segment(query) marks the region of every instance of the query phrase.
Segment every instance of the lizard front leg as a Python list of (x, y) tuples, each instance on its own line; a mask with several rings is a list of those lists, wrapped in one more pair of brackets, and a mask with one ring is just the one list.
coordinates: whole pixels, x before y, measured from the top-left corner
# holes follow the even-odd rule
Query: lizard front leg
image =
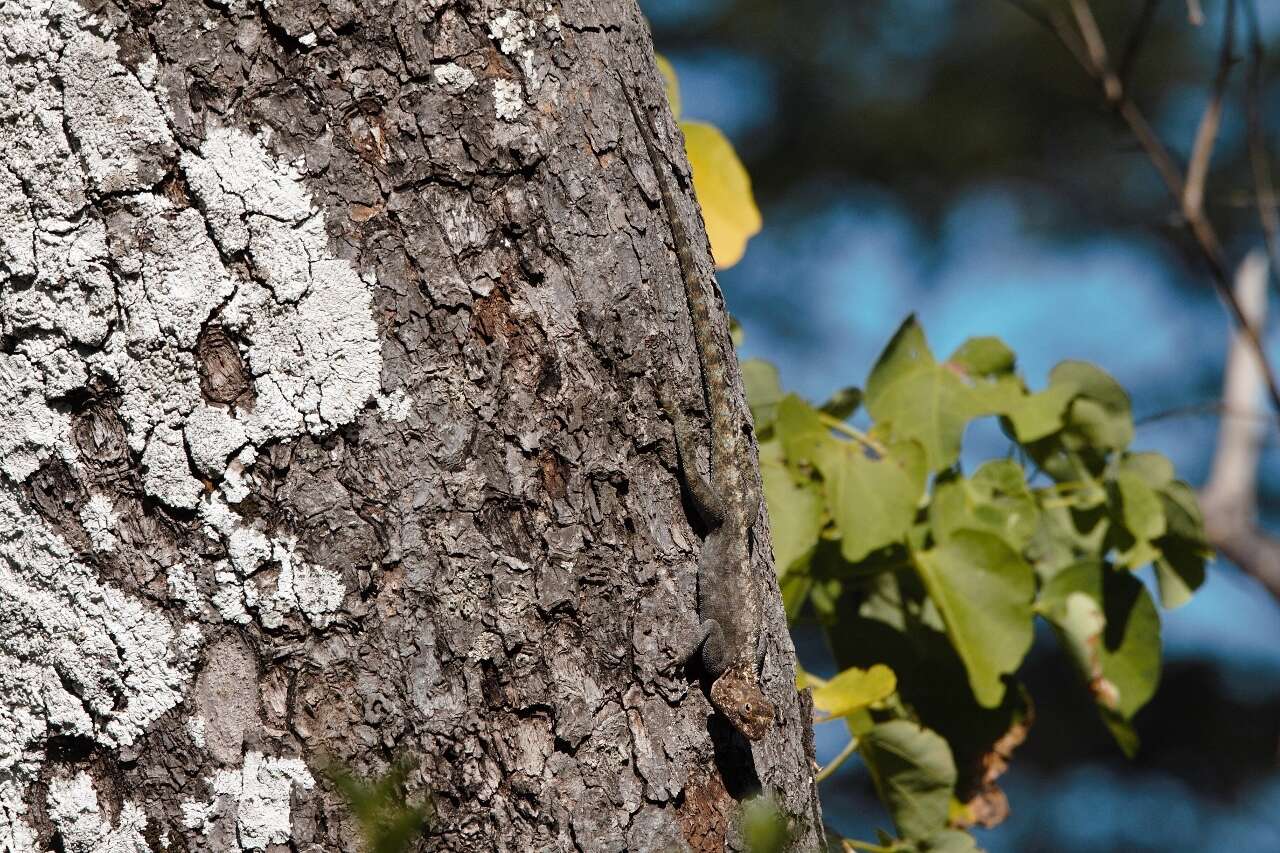
[(687, 656), (686, 660), (692, 657), (694, 653), (700, 650), (702, 667), (710, 678), (717, 678), (725, 672), (729, 663), (729, 656), (723, 628), (715, 618), (706, 618), (700, 622), (697, 642)]

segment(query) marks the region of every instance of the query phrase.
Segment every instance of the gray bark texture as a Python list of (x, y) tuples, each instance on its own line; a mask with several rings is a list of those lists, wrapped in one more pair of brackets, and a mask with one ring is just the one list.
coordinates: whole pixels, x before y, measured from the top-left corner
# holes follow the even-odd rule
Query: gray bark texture
[[(0, 694), (0, 851), (344, 851), (359, 849), (359, 829), (324, 768), (332, 760), (367, 778), (410, 758), (410, 800), (429, 796), (435, 809), (420, 850), (718, 850), (739, 845), (733, 823), (739, 801), (761, 792), (774, 796), (803, 850), (821, 840), (807, 697), (796, 692), (793, 652), (771, 564), (766, 518), (756, 524), (754, 562), (764, 590), (765, 688), (779, 715), (767, 737), (751, 745), (712, 712), (695, 666), (671, 666), (696, 630), (695, 575), (700, 535), (681, 496), (671, 433), (654, 388), (676, 376), (685, 404), (699, 406), (699, 372), (679, 275), (651, 169), (620, 89), (619, 74), (651, 105), (662, 144), (688, 174), (652, 58), (649, 31), (633, 0), (456, 0), (0, 0)], [(691, 195), (680, 196), (681, 214), (704, 234)], [(732, 391), (748, 423), (735, 360)]]

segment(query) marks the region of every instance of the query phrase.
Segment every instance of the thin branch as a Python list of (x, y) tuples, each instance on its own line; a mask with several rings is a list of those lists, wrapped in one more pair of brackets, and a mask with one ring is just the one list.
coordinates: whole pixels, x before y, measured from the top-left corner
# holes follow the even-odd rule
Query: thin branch
[[(1087, 0), (1072, 0), (1071, 4), (1083, 39), (1088, 42), (1083, 53), (1071, 50), (1084, 70), (1096, 79), (1111, 102), (1161, 176), (1175, 201), (1181, 206), (1185, 193), (1186, 181), (1177, 162), (1155, 133), (1116, 75), (1106, 65), (1106, 48)], [(1280, 419), (1280, 386), (1271, 368), (1257, 332), (1247, 320), (1234, 295), (1222, 248), (1212, 223), (1200, 208), (1193, 217), (1187, 217), (1186, 225), (1209, 269), (1214, 287), (1261, 367), (1269, 399), (1278, 419)], [(1031, 14), (1032, 18), (1045, 25), (1066, 45), (1072, 41), (1051, 15)], [(1006, 1), (1025, 11), (1025, 4), (1011, 0)]]
[[(1275, 597), (1280, 599), (1280, 542), (1257, 526), (1257, 472), (1264, 431), (1248, 419), (1225, 415), (1222, 419), (1210, 477), (1199, 493), (1209, 542), (1226, 557), (1264, 584)], [(1238, 330), (1233, 336), (1224, 376), (1223, 402), (1229, 412), (1250, 410), (1258, 404), (1263, 376)], [(1237, 297), (1252, 325), (1260, 327), (1265, 320), (1267, 288), (1267, 259), (1264, 253), (1256, 250), (1248, 255), (1238, 270), (1235, 287)]]
[(1184, 183), (1181, 169), (1173, 155), (1164, 145), (1133, 101), (1123, 95), (1118, 107), (1118, 112), (1161, 177), (1170, 193), (1175, 199), (1180, 201), (1184, 191)]
[(851, 737), (851, 739), (837, 756), (816, 774), (814, 778), (815, 782), (821, 782), (830, 777), (857, 749), (859, 741), (858, 737)]
[(1256, 204), (1269, 258), (1273, 280), (1280, 276), (1280, 217), (1277, 213), (1276, 199), (1266, 144), (1262, 114), (1264, 53), (1259, 20), (1255, 0), (1246, 0), (1244, 6), (1250, 39), (1246, 97), (1248, 146), (1255, 185)]
[(1269, 416), (1252, 408), (1246, 410), (1232, 409), (1228, 408), (1225, 402), (1220, 400), (1211, 400), (1166, 409), (1136, 418), (1133, 424), (1138, 427), (1160, 422), (1194, 416), (1215, 415), (1253, 421), (1259, 425), (1263, 425), (1271, 420)]
[(1129, 35), (1116, 72), (1123, 88), (1128, 86), (1136, 60), (1143, 47), (1161, 0), (1145, 0), (1142, 10)]
[[(1202, 491), (1207, 503), (1228, 503), (1252, 507), (1255, 503), (1256, 472), (1261, 436), (1256, 425), (1241, 418), (1224, 416), (1208, 483)], [(1250, 411), (1256, 406), (1261, 380), (1259, 371), (1237, 335), (1233, 335), (1223, 379), (1223, 405), (1227, 411)], [(1253, 324), (1262, 324), (1266, 313), (1266, 284), (1268, 263), (1265, 254), (1255, 251), (1248, 254), (1238, 270), (1235, 287), (1237, 298)]]
[(1089, 69), (1088, 57), (1084, 46), (1057, 9), (1047, 12), (1029, 0), (1005, 0), (1005, 2), (1022, 12), (1029, 18), (1055, 37), (1084, 68)]
[(1088, 4), (1087, 0), (1071, 0), (1071, 8), (1085, 45), (1094, 75), (1098, 78), (1102, 85), (1104, 95), (1109, 103), (1114, 104), (1119, 101), (1123, 93), (1123, 87), (1119, 78), (1111, 69), (1104, 39)]
[(1186, 0), (1189, 22), (1194, 26), (1198, 27), (1203, 25), (1204, 21), (1204, 15), (1200, 4), (1200, 0)]
[(1220, 57), (1212, 91), (1198, 127), (1187, 172), (1187, 178), (1182, 198), (1183, 215), (1190, 221), (1202, 216), (1203, 210), (1204, 187), (1207, 179), (1212, 152), (1221, 123), (1222, 105), (1233, 62), (1232, 54), (1234, 43), (1235, 17), (1235, 0), (1227, 0), (1225, 7), (1225, 18)]

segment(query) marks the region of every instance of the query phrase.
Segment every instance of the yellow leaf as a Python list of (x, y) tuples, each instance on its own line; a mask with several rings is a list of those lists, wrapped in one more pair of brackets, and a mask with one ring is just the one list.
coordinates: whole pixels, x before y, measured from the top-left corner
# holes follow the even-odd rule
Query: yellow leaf
[(815, 689), (813, 693), (814, 708), (825, 713), (829, 718), (846, 717), (890, 696), (896, 689), (896, 676), (889, 667), (877, 663), (867, 670), (852, 668), (844, 670), (824, 685)]
[(726, 268), (738, 262), (744, 253), (747, 240), (761, 229), (762, 219), (752, 194), (749, 176), (727, 138), (714, 126), (699, 122), (681, 122), (696, 195), (702, 210), (716, 266)]
[(682, 108), (679, 86), (674, 68), (668, 60), (661, 54), (655, 54), (656, 63), (665, 83), (666, 93), (673, 116), (678, 119)]

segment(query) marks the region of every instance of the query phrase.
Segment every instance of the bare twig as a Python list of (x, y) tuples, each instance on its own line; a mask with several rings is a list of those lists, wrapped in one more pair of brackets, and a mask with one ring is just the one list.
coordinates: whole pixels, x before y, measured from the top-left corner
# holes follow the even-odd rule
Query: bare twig
[[(1233, 336), (1224, 377), (1223, 401), (1226, 412), (1221, 419), (1218, 439), (1210, 476), (1199, 496), (1209, 542), (1226, 557), (1264, 584), (1275, 597), (1280, 598), (1280, 541), (1257, 527), (1256, 480), (1264, 432), (1255, 420), (1231, 413), (1252, 411), (1257, 405), (1264, 378), (1248, 345), (1238, 331)], [(1266, 313), (1267, 258), (1263, 252), (1253, 251), (1245, 258), (1236, 274), (1235, 293), (1252, 327), (1262, 327)]]
[(1280, 275), (1280, 217), (1277, 213), (1276, 198), (1271, 175), (1270, 162), (1266, 146), (1262, 115), (1264, 55), (1257, 9), (1255, 0), (1246, 0), (1244, 7), (1250, 35), (1249, 64), (1246, 93), (1248, 146), (1255, 185), (1255, 199), (1268, 253), (1273, 278)]
[[(1082, 50), (1070, 50), (1084, 70), (1098, 81), (1106, 96), (1161, 176), (1174, 200), (1185, 210), (1184, 199), (1187, 183), (1175, 158), (1162, 143), (1107, 62), (1105, 45), (1087, 0), (1070, 0), (1085, 45)], [(1194, 211), (1195, 215), (1186, 217), (1186, 225), (1209, 269), (1214, 286), (1240, 332), (1252, 350), (1262, 370), (1269, 400), (1276, 414), (1280, 419), (1280, 387), (1270, 366), (1257, 331), (1249, 324), (1234, 295), (1223, 251), (1215, 230), (1201, 206)], [(1062, 43), (1070, 47), (1073, 34), (1064, 33), (1061, 19), (1032, 7), (1023, 0), (1008, 0), (1054, 34)]]
[(1212, 91), (1198, 127), (1187, 172), (1187, 177), (1182, 198), (1183, 215), (1190, 221), (1203, 216), (1204, 187), (1207, 179), (1212, 152), (1221, 122), (1222, 106), (1233, 60), (1232, 56), (1234, 41), (1235, 19), (1235, 0), (1227, 0), (1220, 57)]
[(1270, 416), (1251, 407), (1244, 410), (1228, 408), (1223, 400), (1209, 400), (1203, 402), (1188, 404), (1157, 411), (1134, 419), (1134, 426), (1140, 427), (1164, 421), (1199, 416), (1216, 415), (1250, 421), (1261, 427), (1270, 422)]
[(1145, 42), (1161, 0), (1145, 0), (1142, 10), (1129, 35), (1116, 72), (1122, 86), (1127, 87), (1129, 83), (1136, 60)]
[(1083, 67), (1089, 68), (1088, 56), (1084, 46), (1060, 11), (1056, 9), (1047, 12), (1029, 0), (1004, 0), (1010, 5), (1022, 12), (1056, 38)]
[(1110, 104), (1118, 103), (1123, 93), (1123, 87), (1119, 78), (1111, 69), (1104, 39), (1088, 4), (1087, 0), (1071, 0), (1071, 8), (1085, 45), (1093, 74), (1102, 84), (1104, 95)]

